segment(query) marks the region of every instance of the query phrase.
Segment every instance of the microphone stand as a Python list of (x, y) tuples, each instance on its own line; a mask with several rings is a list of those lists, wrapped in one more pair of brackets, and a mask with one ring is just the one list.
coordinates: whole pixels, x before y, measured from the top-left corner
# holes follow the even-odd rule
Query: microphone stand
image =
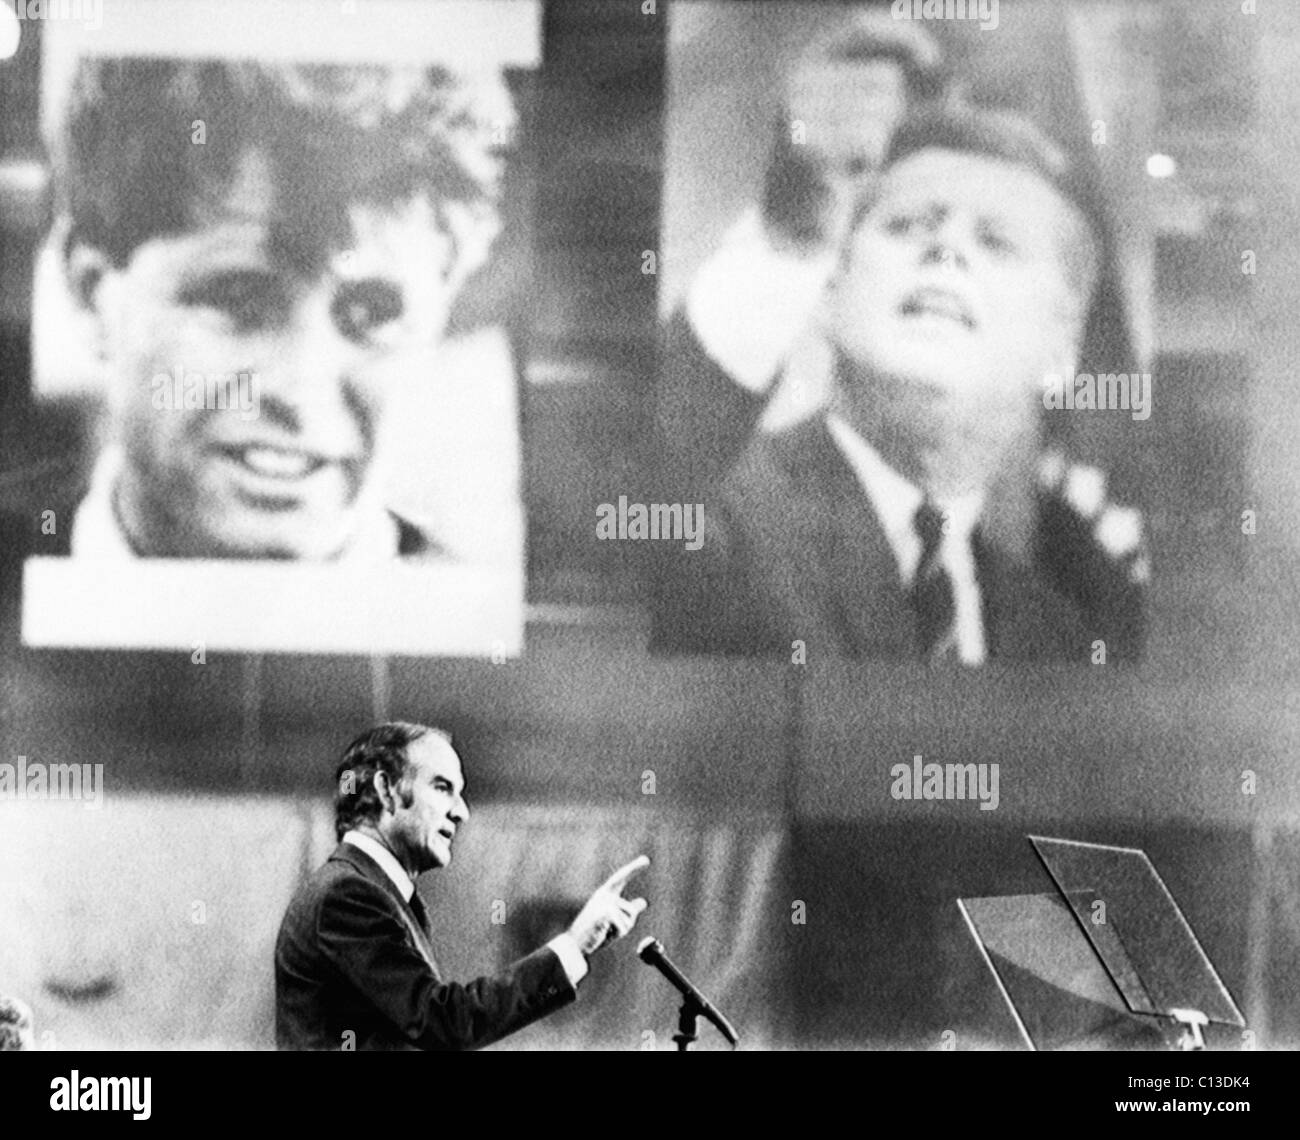
[(664, 955), (662, 945), (653, 936), (643, 940), (637, 955), (648, 964), (654, 965), (682, 995), (677, 1031), (673, 1036), (678, 1051), (687, 1051), (698, 1039), (698, 1019), (702, 1015), (709, 1019), (733, 1048), (738, 1044), (738, 1036), (734, 1028)]
[(677, 1051), (688, 1051), (691, 1045), (698, 1041), (698, 1019), (701, 1009), (698, 1003), (692, 998), (688, 996), (683, 999), (679, 1013), (677, 1033), (673, 1035), (673, 1039), (677, 1044)]

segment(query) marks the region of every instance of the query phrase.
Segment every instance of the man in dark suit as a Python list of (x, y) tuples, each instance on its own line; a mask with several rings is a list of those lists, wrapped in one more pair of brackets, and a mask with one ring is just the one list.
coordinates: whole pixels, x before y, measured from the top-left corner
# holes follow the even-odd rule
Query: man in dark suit
[[(1100, 471), (1069, 468), (1060, 455), (1039, 453), (1046, 380), (1073, 374), (1100, 260), (1100, 240), (1076, 172), (1049, 140), (1016, 116), (949, 107), (914, 116), (894, 135), (880, 181), (849, 225), (824, 285), (798, 288), (818, 301), (781, 308), (781, 258), (750, 249), (722, 251), (736, 263), (735, 290), (722, 289), (718, 266), (705, 266), (709, 295), (694, 294), (671, 322), (658, 417), (675, 493), (705, 505), (705, 539), (700, 551), (665, 551), (656, 601), (655, 643), (660, 648), (690, 651), (820, 653), (852, 657), (980, 663), (990, 660), (1102, 661), (1137, 657), (1143, 638), (1146, 561), (1136, 512), (1107, 503)], [(792, 336), (812, 322), (822, 338), (833, 397), (818, 415), (778, 434), (752, 434), (765, 404), (764, 390), (785, 361), (780, 325)]]
[(643, 856), (621, 868), (593, 894), (565, 933), (497, 975), (462, 984), (443, 981), (431, 947), (426, 912), (414, 885), (419, 873), (450, 864), (455, 835), (468, 816), (462, 766), (448, 736), (435, 728), (392, 722), (372, 729), (352, 741), (338, 768), (335, 807), (339, 845), (329, 860), (298, 889), (283, 919), (275, 951), (277, 1045), (283, 1049), (467, 1049), (487, 1045), (574, 1000), (589, 957), (609, 941), (627, 934), (646, 905), (645, 899), (624, 900), (621, 893), (627, 879), (649, 861)]

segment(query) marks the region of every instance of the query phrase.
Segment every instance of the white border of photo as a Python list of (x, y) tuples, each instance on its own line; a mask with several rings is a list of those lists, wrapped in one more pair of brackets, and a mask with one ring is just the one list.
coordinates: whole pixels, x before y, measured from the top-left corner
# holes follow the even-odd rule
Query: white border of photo
[(38, 556), (24, 563), (23, 644), (41, 648), (271, 652), (327, 654), (518, 657), (523, 651), (524, 604), (522, 575), (496, 566), (379, 564), (341, 565), (247, 561), (113, 560)]

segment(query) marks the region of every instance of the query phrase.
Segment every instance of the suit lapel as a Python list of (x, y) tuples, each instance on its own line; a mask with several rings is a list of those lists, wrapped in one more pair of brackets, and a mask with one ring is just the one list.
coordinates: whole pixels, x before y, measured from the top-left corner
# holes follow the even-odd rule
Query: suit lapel
[(792, 487), (801, 489), (802, 508), (814, 528), (810, 537), (816, 548), (818, 579), (814, 593), (818, 600), (819, 619), (839, 651), (849, 656), (911, 659), (919, 655), (912, 606), (899, 576), (896, 558), (867, 495), (821, 419), (802, 424), (781, 436), (777, 452)]
[(392, 900), (415, 948), (428, 963), (436, 976), (440, 974), (427, 933), (419, 922), (411, 905), (404, 900), (397, 886), (378, 864), (363, 851), (350, 843), (341, 843), (331, 857), (347, 863), (364, 876), (384, 889)]
[(417, 948), (429, 964), (435, 975), (440, 974), (427, 933), (408, 904), (403, 903), (401, 907), (402, 916), (411, 934)]

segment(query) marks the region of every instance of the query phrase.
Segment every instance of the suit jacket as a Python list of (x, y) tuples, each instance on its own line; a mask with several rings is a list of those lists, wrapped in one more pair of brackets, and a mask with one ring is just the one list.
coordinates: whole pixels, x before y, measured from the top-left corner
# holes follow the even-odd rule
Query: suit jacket
[[(705, 506), (704, 545), (688, 552), (674, 542), (658, 552), (652, 645), (667, 651), (790, 654), (793, 640), (803, 640), (810, 654), (906, 661), (920, 658), (914, 611), (886, 535), (859, 481), (820, 416), (775, 435), (755, 434), (764, 400), (740, 389), (706, 354), (679, 313), (672, 323), (657, 416), (669, 465), (663, 489)], [(1114, 562), (1093, 540), (1088, 523), (1057, 497), (1040, 497), (1032, 561), (1018, 561), (974, 532), (971, 545), (982, 598), (987, 654), (991, 660), (1089, 661), (1094, 641), (1105, 640), (1108, 661), (1137, 658), (1144, 638), (1144, 593), (1126, 565)]]
[(275, 950), (276, 1038), (280, 1049), (339, 1050), (351, 1032), (357, 1049), (390, 1050), (470, 1049), (489, 1044), (572, 1001), (577, 995), (556, 953), (545, 947), (512, 964), (501, 976), (480, 978), (465, 985), (443, 981), (425, 931), (393, 882), (371, 858), (353, 845), (341, 843), (324, 865), (299, 887), (282, 921)]

